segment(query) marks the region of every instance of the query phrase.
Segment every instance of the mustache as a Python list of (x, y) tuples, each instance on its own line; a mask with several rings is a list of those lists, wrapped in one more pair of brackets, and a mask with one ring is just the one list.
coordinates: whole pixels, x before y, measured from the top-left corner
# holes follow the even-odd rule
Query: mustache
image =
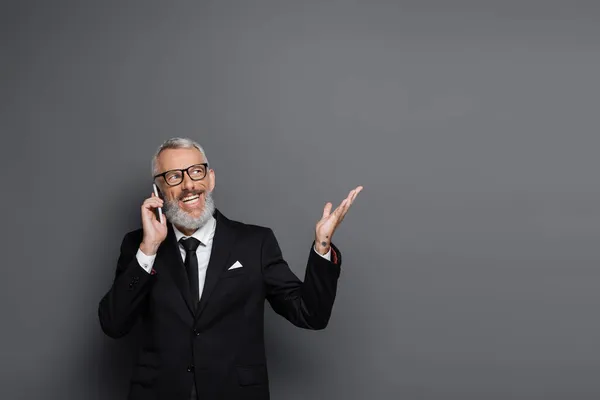
[(182, 199), (191, 195), (196, 195), (200, 196), (201, 195), (206, 191), (202, 190), (183, 190), (179, 196), (178, 195), (178, 200), (182, 200)]

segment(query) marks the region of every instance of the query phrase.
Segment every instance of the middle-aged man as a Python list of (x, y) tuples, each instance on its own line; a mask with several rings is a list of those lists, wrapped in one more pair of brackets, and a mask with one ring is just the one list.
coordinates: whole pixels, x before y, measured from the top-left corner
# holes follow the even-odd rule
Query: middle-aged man
[[(99, 303), (99, 318), (102, 329), (110, 337), (118, 338), (127, 334), (138, 320), (142, 323), (140, 349), (133, 367), (128, 398), (134, 400), (186, 400), (190, 399), (217, 400), (270, 399), (263, 332), (264, 304), (267, 299), (274, 311), (299, 327), (316, 330), (325, 328), (329, 321), (335, 297), (342, 259), (339, 249), (331, 243), (333, 234), (362, 188), (357, 186), (332, 213), (332, 203), (327, 203), (315, 229), (315, 240), (310, 248), (304, 282), (293, 273), (284, 259), (272, 229), (229, 220), (215, 207), (212, 195), (215, 184), (215, 172), (210, 168), (204, 151), (199, 144), (189, 139), (171, 138), (160, 146), (152, 161), (154, 180), (161, 192), (158, 197), (153, 194), (142, 203), (141, 210), (142, 228), (126, 234), (122, 242), (113, 285)], [(157, 212), (158, 207), (164, 210), (164, 216)]]

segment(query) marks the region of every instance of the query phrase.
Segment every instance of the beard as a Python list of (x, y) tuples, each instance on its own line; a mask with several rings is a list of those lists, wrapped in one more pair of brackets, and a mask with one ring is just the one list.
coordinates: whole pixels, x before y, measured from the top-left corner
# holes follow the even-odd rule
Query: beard
[[(194, 217), (179, 207), (178, 200), (168, 200), (164, 202), (164, 213), (169, 221), (173, 224), (189, 230), (196, 230), (203, 226), (206, 222), (212, 218), (215, 210), (215, 205), (211, 192), (204, 192), (205, 197), (204, 202), (204, 206), (201, 215), (197, 217)], [(202, 191), (196, 192), (186, 192), (181, 194), (180, 198), (194, 194), (200, 195)]]

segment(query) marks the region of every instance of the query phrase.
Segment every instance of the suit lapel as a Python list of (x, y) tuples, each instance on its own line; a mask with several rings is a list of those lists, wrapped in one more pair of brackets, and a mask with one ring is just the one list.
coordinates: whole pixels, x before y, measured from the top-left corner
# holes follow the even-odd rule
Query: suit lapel
[(236, 231), (232, 226), (230, 221), (217, 210), (215, 213), (216, 223), (215, 233), (213, 239), (210, 259), (207, 268), (205, 282), (203, 290), (196, 314), (196, 318), (198, 318), (206, 306), (210, 296), (219, 279), (220, 274), (225, 270), (230, 253), (234, 246), (236, 239)]
[(182, 260), (180, 251), (172, 225), (169, 222), (168, 227), (168, 234), (165, 243), (164, 255), (165, 259), (165, 265), (169, 267), (167, 269), (170, 273), (186, 304), (190, 312), (194, 315), (194, 308), (195, 304), (192, 303), (188, 280), (184, 265)]

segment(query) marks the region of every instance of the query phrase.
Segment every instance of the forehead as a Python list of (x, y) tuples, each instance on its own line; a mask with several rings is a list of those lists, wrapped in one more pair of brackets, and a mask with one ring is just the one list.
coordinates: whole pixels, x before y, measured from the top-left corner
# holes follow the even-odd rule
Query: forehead
[(185, 148), (181, 149), (167, 149), (162, 151), (157, 158), (157, 164), (159, 172), (167, 171), (173, 169), (183, 169), (195, 164), (204, 163), (205, 161), (201, 152), (195, 148)]

